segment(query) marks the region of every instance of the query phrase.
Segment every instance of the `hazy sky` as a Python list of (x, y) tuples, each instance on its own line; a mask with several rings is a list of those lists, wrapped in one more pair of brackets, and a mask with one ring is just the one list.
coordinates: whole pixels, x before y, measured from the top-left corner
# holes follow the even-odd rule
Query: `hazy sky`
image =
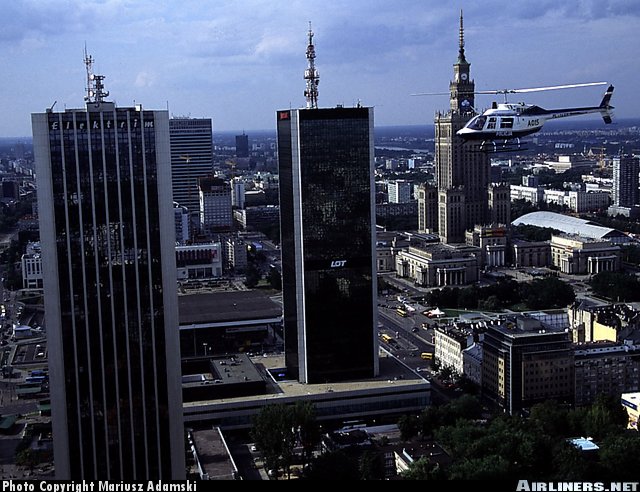
[[(457, 54), (459, 9), (464, 8), (466, 53), (477, 89), (513, 88), (608, 80), (617, 87), (612, 100), (618, 118), (640, 117), (640, 52), (640, 0), (461, 0), (454, 2), (435, 0), (21, 0), (0, 1), (0, 136), (30, 136), (30, 112), (41, 112), (57, 100), (56, 110), (83, 106), (85, 79), (83, 51), (85, 41), (96, 62), (95, 72), (105, 75), (110, 98), (122, 106), (140, 103), (150, 109), (170, 109), (171, 114), (213, 118), (214, 130), (270, 129), (275, 127), (275, 109), (303, 106), (307, 21), (313, 21), (320, 81), (319, 106), (364, 104), (375, 106), (376, 125), (419, 124), (432, 123), (435, 110), (448, 108), (448, 97), (410, 97), (411, 92), (447, 92)], [(604, 88), (600, 87), (527, 95), (526, 101), (549, 107), (598, 104)], [(490, 106), (491, 96), (479, 96), (477, 109)]]

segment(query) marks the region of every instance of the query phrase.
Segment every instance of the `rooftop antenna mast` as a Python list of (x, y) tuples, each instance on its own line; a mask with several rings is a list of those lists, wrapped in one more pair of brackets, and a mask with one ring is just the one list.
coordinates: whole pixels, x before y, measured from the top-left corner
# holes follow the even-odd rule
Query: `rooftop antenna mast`
[(86, 68), (87, 77), (86, 94), (84, 98), (86, 103), (101, 103), (109, 94), (109, 92), (104, 90), (104, 83), (105, 75), (97, 75), (93, 73), (93, 66), (94, 60), (92, 56), (87, 53), (86, 43), (85, 45), (84, 54), (84, 61)]
[(311, 22), (309, 22), (309, 28), (308, 35), (309, 43), (306, 51), (306, 55), (308, 62), (308, 67), (305, 71), (304, 77), (306, 81), (306, 88), (304, 93), (307, 101), (306, 105), (307, 109), (318, 109), (318, 94), (319, 74), (315, 67), (315, 60), (316, 56), (315, 51), (315, 47), (313, 43), (313, 38), (314, 34), (311, 28)]

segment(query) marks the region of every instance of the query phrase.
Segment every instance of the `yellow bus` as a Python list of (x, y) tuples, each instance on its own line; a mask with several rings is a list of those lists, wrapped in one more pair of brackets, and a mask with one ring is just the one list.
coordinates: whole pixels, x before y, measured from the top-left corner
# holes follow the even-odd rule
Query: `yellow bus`
[(433, 359), (433, 355), (432, 353), (424, 352), (419, 356), (424, 360), (431, 360)]
[(401, 308), (397, 308), (396, 311), (397, 314), (402, 317), (407, 317), (408, 315), (407, 311)]
[(382, 340), (386, 343), (391, 343), (394, 339), (390, 336), (386, 334), (382, 334), (381, 336)]

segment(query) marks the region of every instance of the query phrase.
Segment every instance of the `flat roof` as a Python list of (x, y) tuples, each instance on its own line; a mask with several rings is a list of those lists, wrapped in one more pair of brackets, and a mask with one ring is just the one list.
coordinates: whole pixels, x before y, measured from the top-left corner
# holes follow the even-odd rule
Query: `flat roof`
[(234, 384), (246, 382), (262, 381), (262, 378), (255, 366), (246, 354), (239, 354), (231, 356), (200, 357), (191, 359), (184, 359), (182, 362), (182, 387), (196, 387), (206, 384), (217, 384), (213, 382), (218, 380), (218, 384)]
[[(421, 377), (392, 357), (381, 351), (379, 359), (379, 377), (342, 382), (336, 382), (317, 384), (304, 384), (294, 380), (288, 380), (276, 382), (268, 375), (267, 371), (284, 368), (285, 364), (284, 355), (278, 354), (265, 357), (254, 357), (252, 360), (260, 372), (267, 381), (267, 394), (258, 396), (264, 400), (275, 398), (312, 395), (316, 395), (364, 390), (371, 390), (388, 388), (392, 386), (409, 386), (419, 384), (424, 384), (426, 389), (430, 388), (429, 382)], [(213, 403), (233, 403), (256, 400), (257, 395), (232, 398), (225, 398), (209, 400)], [(184, 408), (201, 406), (209, 401), (184, 402)]]
[(199, 462), (202, 468), (203, 472), (207, 474), (209, 480), (228, 480), (232, 478), (236, 469), (218, 427), (210, 430), (205, 430), (193, 431), (191, 435), (193, 439)]
[(282, 306), (274, 301), (264, 292), (257, 290), (238, 291), (203, 293), (180, 295), (178, 299), (179, 325), (184, 325), (233, 321), (241, 321), (259, 319), (270, 319), (280, 317), (282, 313)]

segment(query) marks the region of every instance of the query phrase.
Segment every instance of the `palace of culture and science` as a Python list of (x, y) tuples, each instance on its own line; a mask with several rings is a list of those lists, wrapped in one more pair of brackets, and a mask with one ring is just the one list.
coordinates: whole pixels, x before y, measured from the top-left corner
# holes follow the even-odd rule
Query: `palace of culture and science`
[(509, 186), (490, 183), (490, 159), (487, 153), (480, 150), (480, 143), (465, 143), (461, 137), (456, 134), (471, 118), (477, 114), (474, 108), (474, 98), (475, 84), (470, 74), (470, 64), (465, 58), (463, 20), (461, 13), (460, 22), (459, 53), (457, 61), (454, 65), (454, 77), (450, 84), (450, 109), (446, 112), (437, 112), (435, 119), (435, 160), (436, 186), (424, 185), (419, 191), (419, 227), (420, 231), (437, 232), (444, 243), (461, 243), (465, 241), (465, 231), (479, 225), (508, 223), (510, 207)]

